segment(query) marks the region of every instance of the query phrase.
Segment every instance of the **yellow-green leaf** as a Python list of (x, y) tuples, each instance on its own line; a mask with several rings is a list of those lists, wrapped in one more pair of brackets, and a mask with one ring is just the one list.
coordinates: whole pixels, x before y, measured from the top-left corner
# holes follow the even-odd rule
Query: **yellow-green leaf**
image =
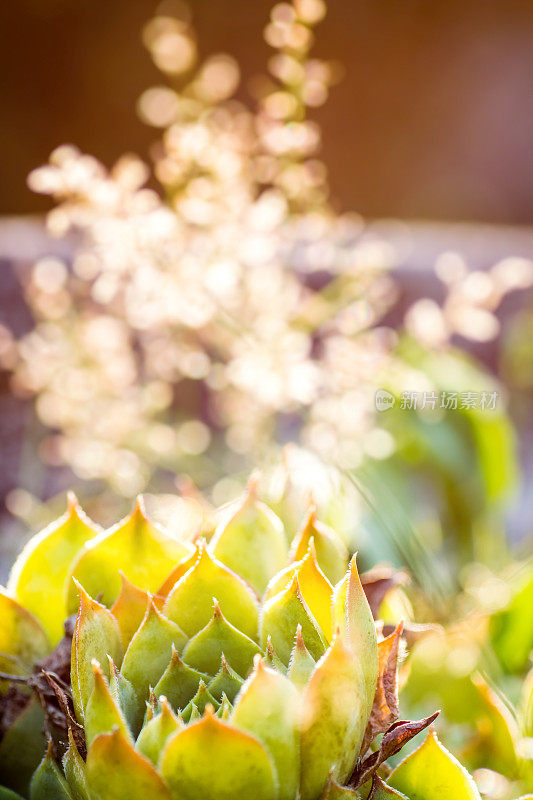
[[(103, 603), (108, 607), (112, 606), (121, 590), (120, 568), (131, 583), (140, 588), (154, 593), (177, 563), (190, 553), (189, 548), (149, 521), (144, 511), (143, 504), (139, 498), (132, 514), (112, 528), (89, 541), (84, 547), (72, 567), (72, 574), (86, 589), (93, 596), (102, 596)], [(69, 613), (73, 613), (77, 606), (75, 592), (71, 585), (69, 589), (68, 608)]]
[(317, 622), (327, 642), (332, 640), (332, 614), (331, 609), (333, 588), (318, 565), (313, 537), (309, 543), (308, 551), (296, 573), (298, 577), (298, 581), (303, 597), (313, 616)]
[(63, 623), (67, 615), (65, 596), (65, 587), (72, 563), (84, 545), (102, 530), (84, 514), (74, 495), (69, 495), (67, 512), (37, 535), (32, 537), (15, 562), (9, 579), (8, 590), (24, 607), (34, 614), (48, 634), (52, 646), (56, 645), (63, 636)]
[(262, 660), (258, 658), (254, 671), (245, 683), (238, 696), (231, 717), (232, 724), (256, 737), (265, 747), (272, 757), (280, 780), (279, 791), (279, 800), (292, 800), (297, 796), (300, 776), (300, 693), (287, 677), (265, 666)]
[[(39, 621), (16, 600), (9, 596), (7, 592), (0, 587), (0, 670), (11, 674), (24, 672), (24, 667), (31, 670), (34, 663), (45, 655), (50, 648), (48, 638)], [(12, 657), (21, 665), (18, 669), (14, 667), (13, 660), (9, 658), (4, 658), (4, 654)]]
[(374, 620), (360, 580), (354, 555), (351, 561), (349, 569), (343, 580), (336, 585), (333, 596), (333, 620), (335, 627), (339, 627), (343, 639), (360, 663), (364, 675), (367, 694), (367, 703), (364, 712), (368, 718), (373, 704), (378, 678), (378, 655), (377, 638)]
[(345, 646), (341, 637), (337, 636), (323, 658), (319, 661), (311, 678), (303, 693), (301, 794), (302, 800), (315, 800), (326, 787), (332, 765), (335, 767), (331, 776), (342, 783), (350, 775), (360, 751), (368, 719), (365, 713), (366, 699), (366, 690), (363, 673), (358, 660), (354, 659), (353, 652)]
[(282, 522), (270, 508), (257, 499), (257, 477), (251, 476), (245, 496), (230, 506), (223, 519), (216, 528), (210, 547), (216, 558), (240, 575), (261, 595), (272, 577), (286, 565), (288, 552), (287, 542)]
[(262, 745), (253, 737), (216, 718), (212, 713), (206, 713), (202, 719), (181, 731), (168, 742), (161, 757), (160, 770), (171, 790), (173, 797), (183, 800), (232, 800), (239, 798), (254, 800), (275, 800), (278, 796), (278, 781), (272, 760)]
[(205, 683), (209, 681), (209, 677), (206, 673), (198, 671), (183, 662), (176, 650), (173, 650), (170, 662), (162, 676), (154, 688), (154, 693), (157, 698), (162, 695), (166, 696), (174, 709), (184, 709), (194, 696), (202, 679)]
[(219, 703), (210, 693), (204, 681), (200, 681), (198, 689), (194, 697), (183, 712), (183, 718), (186, 722), (189, 721), (193, 708), (193, 707), (197, 709), (200, 715), (203, 714), (207, 705), (211, 705), (214, 709), (218, 711)]
[(136, 742), (135, 747), (137, 751), (151, 762), (156, 767), (163, 749), (168, 739), (177, 732), (182, 729), (183, 725), (172, 711), (166, 698), (163, 695), (160, 699), (161, 712), (153, 717), (143, 728)]
[[(286, 665), (281, 662), (274, 649), (270, 635), (268, 635), (266, 643), (265, 664), (270, 667), (277, 670), (283, 674), (287, 674), (287, 669)], [(301, 631), (301, 626), (298, 625), (296, 629)]]
[(111, 733), (116, 727), (125, 738), (131, 741), (131, 734), (126, 720), (120, 707), (111, 693), (107, 682), (97, 661), (93, 660), (92, 664), (94, 679), (94, 687), (85, 709), (84, 724), (87, 747), (89, 748), (96, 737), (104, 733)]
[(289, 678), (298, 688), (302, 688), (310, 679), (315, 667), (315, 661), (310, 654), (305, 645), (301, 630), (301, 625), (297, 625), (295, 644), (291, 655), (287, 674)]
[(456, 759), (446, 750), (438, 740), (435, 731), (430, 731), (424, 743), (416, 750), (405, 758), (392, 773), (387, 781), (392, 787), (405, 794), (412, 800), (451, 800), (481, 800), (479, 792), (472, 778)]
[(110, 656), (109, 658), (109, 672), (110, 674), (109, 687), (111, 694), (116, 702), (119, 706), (130, 728), (133, 730), (136, 723), (139, 705), (139, 701), (133, 685), (120, 673)]
[(92, 800), (122, 800), (126, 797), (131, 800), (171, 800), (171, 795), (163, 781), (150, 762), (137, 752), (118, 730), (110, 734), (103, 734), (94, 741), (88, 753), (86, 768), (87, 778)]
[(108, 610), (89, 596), (82, 586), (78, 584), (77, 588), (79, 593), (80, 603), (72, 643), (71, 674), (72, 693), (75, 711), (78, 718), (82, 722), (86, 705), (94, 687), (94, 678), (91, 660), (96, 659), (102, 666), (106, 677), (109, 677), (109, 669), (108, 656), (117, 664), (121, 664), (123, 651), (118, 623)]
[(30, 800), (74, 800), (70, 792), (66, 782), (58, 767), (52, 757), (51, 742), (47, 754), (34, 774), (31, 781), (30, 788)]
[(75, 742), (70, 727), (68, 733), (69, 746), (63, 758), (62, 764), (64, 773), (71, 792), (75, 800), (91, 800), (87, 784), (85, 763), (81, 757)]
[(320, 657), (325, 651), (327, 644), (319, 627), (304, 599), (300, 589), (297, 574), (286, 589), (273, 597), (264, 604), (261, 622), (261, 641), (264, 648), (270, 635), (275, 652), (284, 664), (288, 665), (294, 644), (297, 626), (301, 624), (302, 634), (307, 648), (315, 660)]
[(291, 545), (289, 557), (291, 561), (297, 561), (303, 559), (308, 550), (310, 539), (314, 539), (318, 564), (330, 582), (334, 584), (341, 580), (346, 571), (348, 555), (345, 545), (333, 529), (318, 521), (316, 515), (316, 507), (312, 503), (303, 522)]
[(245, 677), (252, 666), (254, 654), (261, 652), (257, 644), (232, 625), (223, 615), (217, 601), (214, 601), (212, 617), (206, 626), (189, 641), (183, 653), (184, 661), (193, 668), (214, 676), (218, 671), (222, 653), (226, 656), (240, 676)]
[(178, 624), (188, 637), (192, 637), (207, 625), (212, 615), (213, 597), (217, 597), (220, 606), (227, 620), (252, 639), (257, 636), (259, 605), (253, 590), (233, 571), (211, 556), (207, 549), (203, 548), (199, 558), (192, 568), (181, 578), (170, 593), (164, 606), (164, 611), (167, 616)]
[(218, 702), (222, 702), (222, 696), (225, 695), (232, 702), (243, 684), (243, 680), (239, 674), (230, 666), (223, 653), (222, 655), (220, 668), (218, 672), (208, 685), (209, 692)]
[(139, 629), (132, 639), (126, 651), (120, 672), (132, 685), (135, 690), (138, 701), (138, 723), (142, 718), (144, 711), (144, 703), (149, 695), (149, 687), (157, 684), (169, 663), (174, 647), (178, 652), (182, 650), (187, 640), (185, 635), (178, 625), (167, 618), (151, 603), (144, 619)]

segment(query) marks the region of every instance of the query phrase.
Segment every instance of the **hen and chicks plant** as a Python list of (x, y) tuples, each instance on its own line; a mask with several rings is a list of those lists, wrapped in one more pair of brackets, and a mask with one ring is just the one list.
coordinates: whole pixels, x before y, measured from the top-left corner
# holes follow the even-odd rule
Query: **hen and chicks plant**
[(224, 800), (233, 796), (271, 800), (404, 797), (419, 800), (419, 770), (425, 773), (426, 798), (441, 797), (430, 786), (446, 780), (457, 798), (480, 798), (472, 781), (430, 732), (426, 743), (391, 772), (384, 763), (437, 716), (415, 722), (399, 721), (397, 671), (402, 625), (385, 638), (371, 611), (355, 564), (335, 531), (318, 521), (312, 507), (295, 535), (289, 535), (278, 516), (257, 497), (257, 482), (252, 479), (243, 498), (217, 511), (215, 525), (206, 525), (193, 541), (176, 539), (148, 520), (139, 501), (130, 517), (104, 532), (87, 518), (73, 497), (66, 515), (30, 541), (13, 567), (7, 589), (0, 593), (1, 740), (0, 755), (1, 799), (16, 797), (15, 791), (31, 799), (118, 800), (149, 797), (167, 800)]

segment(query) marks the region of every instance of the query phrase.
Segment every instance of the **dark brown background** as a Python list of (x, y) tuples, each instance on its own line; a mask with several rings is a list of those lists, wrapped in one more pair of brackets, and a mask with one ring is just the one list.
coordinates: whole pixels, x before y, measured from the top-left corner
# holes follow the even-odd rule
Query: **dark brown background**
[[(319, 29), (318, 54), (342, 61), (347, 73), (342, 83), (334, 89), (327, 107), (317, 115), (324, 127), (325, 158), (330, 168), (333, 189), (343, 206), (370, 215), (533, 223), (533, 1), (525, 0), (330, 0), (328, 17)], [(155, 0), (0, 0), (0, 156), (1, 160), (0, 213), (16, 213), (46, 209), (47, 200), (31, 195), (24, 184), (27, 171), (45, 160), (53, 146), (70, 140), (109, 163), (128, 149), (146, 156), (155, 133), (137, 121), (134, 104), (139, 93), (159, 78), (139, 38), (142, 24), (158, 6)], [(262, 44), (261, 31), (271, 4), (268, 0), (193, 0), (195, 19), (204, 53), (226, 50), (238, 57), (248, 77), (262, 68), (269, 50)]]

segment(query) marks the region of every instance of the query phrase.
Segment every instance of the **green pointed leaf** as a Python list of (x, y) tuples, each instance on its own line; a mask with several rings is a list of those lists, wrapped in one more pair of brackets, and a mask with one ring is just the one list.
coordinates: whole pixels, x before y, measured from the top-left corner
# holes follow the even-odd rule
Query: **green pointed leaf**
[(177, 710), (185, 708), (196, 693), (201, 679), (205, 682), (209, 682), (209, 677), (206, 673), (198, 671), (183, 662), (178, 653), (173, 649), (171, 660), (161, 678), (154, 688), (154, 692), (157, 698), (162, 695), (166, 696), (172, 707)]
[(253, 673), (247, 680), (237, 698), (231, 717), (232, 724), (256, 737), (265, 747), (272, 757), (280, 780), (278, 800), (292, 800), (297, 796), (300, 777), (300, 693), (287, 677), (265, 666), (262, 660), (258, 659)]
[(186, 708), (182, 713), (182, 718), (185, 723), (191, 723), (195, 722), (200, 719), (201, 715), (195, 703), (191, 701)]
[(334, 584), (341, 580), (345, 574), (348, 560), (348, 555), (346, 547), (335, 531), (317, 520), (316, 515), (316, 507), (312, 503), (301, 527), (291, 545), (289, 557), (291, 561), (297, 561), (303, 559), (309, 548), (309, 542), (313, 537), (316, 550), (317, 561), (321, 569), (331, 583)]
[(287, 674), (289, 678), (298, 688), (302, 688), (308, 683), (315, 668), (316, 663), (306, 648), (304, 643), (300, 625), (298, 625), (296, 633), (295, 644), (291, 655)]
[(204, 547), (197, 562), (178, 582), (170, 593), (164, 607), (165, 614), (179, 625), (188, 637), (192, 637), (207, 625), (212, 615), (212, 598), (216, 595), (225, 617), (248, 637), (255, 638), (257, 634), (259, 607), (258, 601), (250, 587), (235, 573), (211, 556)]
[(13, 660), (3, 656), (11, 656), (23, 666), (31, 670), (34, 663), (46, 655), (50, 648), (48, 638), (39, 621), (16, 600), (8, 595), (0, 586), (0, 670), (11, 674), (24, 672), (24, 669), (14, 667)]
[(163, 781), (149, 761), (137, 752), (134, 748), (116, 729), (113, 733), (100, 735), (93, 743), (88, 754), (86, 767), (87, 779), (92, 799), (97, 800), (131, 800), (171, 800), (171, 796)]
[(51, 746), (49, 746), (47, 754), (34, 774), (30, 786), (30, 800), (74, 800), (70, 792), (66, 782), (51, 754)]
[(263, 595), (262, 600), (263, 604), (270, 599), (286, 589), (291, 583), (297, 571), (303, 564), (303, 559), (290, 564), (273, 576), (268, 585)]
[(373, 704), (378, 678), (378, 653), (376, 629), (372, 614), (359, 578), (355, 554), (345, 577), (335, 588), (333, 598), (333, 615), (334, 625), (339, 628), (345, 644), (352, 650), (361, 665), (364, 676), (367, 693), (367, 703), (362, 712), (368, 717)]
[(87, 784), (85, 763), (80, 755), (76, 745), (70, 727), (68, 733), (69, 747), (63, 758), (63, 770), (71, 792), (75, 800), (91, 800)]
[[(131, 583), (140, 588), (154, 593), (178, 562), (188, 555), (189, 550), (185, 545), (166, 533), (147, 519), (142, 503), (139, 499), (133, 513), (114, 527), (94, 538), (86, 544), (72, 567), (72, 575), (94, 596), (102, 596), (103, 603), (108, 607), (112, 606), (119, 595), (121, 587), (121, 580), (118, 570), (119, 566)], [(71, 614), (76, 610), (77, 604), (74, 589), (69, 587), (68, 610)]]
[(8, 586), (9, 593), (14, 597), (39, 620), (46, 632), (53, 647), (59, 642), (63, 635), (63, 623), (67, 615), (65, 596), (65, 587), (72, 563), (84, 545), (102, 530), (84, 514), (74, 495), (69, 495), (67, 512), (40, 533), (32, 537), (17, 559), (11, 571)]
[(216, 711), (220, 704), (209, 692), (204, 681), (200, 681), (198, 690), (191, 702), (183, 712), (183, 716), (186, 721), (190, 716), (189, 707), (193, 705), (198, 709), (201, 716), (209, 703)]
[(127, 722), (130, 729), (134, 729), (138, 714), (139, 702), (137, 695), (133, 686), (120, 672), (110, 657), (109, 657), (109, 671), (110, 675), (109, 688), (112, 696), (120, 708)]
[(258, 594), (262, 595), (270, 579), (286, 565), (288, 553), (287, 541), (282, 522), (270, 508), (257, 499), (257, 478), (253, 475), (249, 482), (247, 491), (243, 498), (230, 506), (224, 519), (216, 528), (210, 547), (215, 557), (242, 577), (255, 589)]
[(269, 583), (263, 599), (263, 603), (286, 589), (292, 582), (296, 575), (302, 596), (325, 640), (328, 644), (332, 637), (332, 617), (331, 608), (333, 588), (317, 563), (315, 547), (313, 537), (309, 542), (308, 550), (303, 559), (291, 565), (276, 575)]
[(119, 627), (115, 619), (107, 609), (89, 596), (82, 586), (77, 585), (80, 601), (72, 643), (71, 678), (72, 693), (75, 710), (78, 720), (82, 721), (86, 704), (94, 688), (94, 677), (91, 660), (96, 659), (102, 666), (105, 676), (109, 677), (108, 655), (119, 665), (122, 660), (122, 646)]
[(232, 727), (208, 713), (200, 720), (181, 731), (168, 742), (161, 757), (160, 770), (174, 797), (183, 800), (232, 800), (239, 798), (249, 798), (255, 800), (273, 800), (277, 798), (278, 782), (272, 761), (262, 745), (253, 737)]
[(257, 644), (238, 630), (226, 620), (216, 600), (215, 599), (212, 617), (206, 626), (189, 641), (183, 653), (183, 657), (186, 663), (196, 669), (214, 676), (218, 671), (222, 653), (226, 656), (240, 676), (245, 677), (252, 666), (254, 655), (261, 651)]
[(419, 748), (409, 755), (394, 769), (387, 782), (394, 788), (408, 796), (410, 800), (476, 800), (480, 800), (480, 794), (472, 778), (456, 759), (446, 750), (438, 740), (434, 731), (430, 731), (425, 741)]
[(308, 551), (296, 573), (298, 577), (298, 581), (302, 595), (313, 616), (317, 622), (327, 642), (331, 641), (333, 633), (332, 628), (332, 614), (331, 610), (333, 590), (332, 586), (318, 565), (313, 537), (310, 539)]
[(223, 694), (220, 706), (216, 713), (217, 718), (227, 721), (230, 719), (232, 709), (232, 705), (231, 703), (225, 694)]
[(209, 692), (217, 701), (221, 702), (223, 694), (232, 702), (243, 684), (243, 680), (238, 674), (228, 663), (223, 653), (221, 659), (221, 665), (218, 672), (208, 685)]
[(3, 784), (27, 797), (31, 777), (41, 762), (46, 748), (46, 739), (43, 731), (44, 725), (44, 712), (37, 698), (33, 696), (5, 733), (0, 742), (0, 774)]
[(267, 637), (265, 659), (265, 665), (282, 673), (282, 674), (286, 674), (287, 668), (281, 661), (278, 657), (274, 649), (272, 642), (271, 636), (269, 634)]
[(327, 644), (301, 593), (297, 576), (295, 575), (292, 581), (285, 590), (267, 601), (263, 607), (261, 623), (261, 642), (265, 648), (268, 636), (270, 636), (275, 651), (284, 664), (289, 663), (298, 624), (301, 625), (302, 633), (306, 646), (313, 657), (318, 659), (325, 651)]
[(111, 733), (116, 727), (126, 739), (131, 740), (130, 730), (121, 709), (112, 695), (103, 674), (99, 663), (93, 659), (92, 665), (94, 678), (94, 687), (86, 706), (84, 719), (84, 723), (87, 746), (89, 748), (96, 737), (104, 733)]
[(366, 690), (362, 668), (339, 635), (318, 663), (312, 676), (303, 693), (301, 796), (302, 800), (313, 800), (321, 794), (326, 787), (332, 765), (334, 769), (332, 777), (343, 783), (350, 775), (360, 751), (368, 718), (365, 714)]
[(147, 759), (155, 766), (158, 764), (161, 754), (168, 739), (177, 732), (182, 729), (183, 725), (172, 711), (166, 697), (160, 697), (161, 712), (153, 717), (143, 728), (140, 733), (135, 746), (136, 750)]
[(144, 710), (144, 701), (149, 697), (149, 687), (157, 684), (167, 667), (173, 651), (173, 647), (180, 653), (186, 642), (186, 636), (177, 624), (167, 618), (151, 603), (141, 626), (131, 641), (125, 654), (121, 669), (121, 673), (133, 686), (138, 699), (138, 716), (137, 720), (140, 724)]

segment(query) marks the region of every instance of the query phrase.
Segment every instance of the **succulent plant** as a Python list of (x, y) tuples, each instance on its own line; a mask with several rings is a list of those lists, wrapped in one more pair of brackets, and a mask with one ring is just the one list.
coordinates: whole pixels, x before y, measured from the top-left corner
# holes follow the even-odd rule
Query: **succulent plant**
[[(192, 542), (179, 541), (149, 521), (139, 501), (130, 517), (104, 532), (87, 518), (73, 497), (64, 516), (30, 541), (13, 568), (7, 589), (0, 592), (0, 752), (1, 800), (23, 795), (34, 800), (146, 800), (226, 800), (235, 796), (249, 800), (317, 800), (321, 798), (396, 797), (422, 798), (417, 784), (418, 764), (428, 773), (425, 800), (444, 796), (430, 786), (443, 785), (442, 769), (457, 798), (480, 798), (471, 780), (431, 734), (426, 744), (393, 772), (391, 784), (383, 784), (376, 771), (411, 738), (432, 722), (436, 715), (417, 722), (398, 722), (397, 665), (402, 625), (384, 639), (373, 618), (355, 563), (334, 531), (319, 523), (312, 508), (291, 542), (278, 516), (257, 498), (257, 482), (252, 480), (244, 497), (217, 512), (218, 524), (208, 539), (200, 535)], [(437, 779), (431, 775), (431, 756), (435, 758)], [(373, 740), (384, 733), (379, 747)]]

